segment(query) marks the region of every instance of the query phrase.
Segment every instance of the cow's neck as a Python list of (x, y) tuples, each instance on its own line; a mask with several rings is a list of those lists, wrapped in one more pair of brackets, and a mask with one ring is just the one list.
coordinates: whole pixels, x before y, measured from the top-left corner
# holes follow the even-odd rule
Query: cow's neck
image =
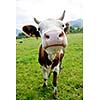
[(52, 51), (48, 50), (50, 51), (46, 50), (46, 52), (48, 53), (48, 57), (52, 62), (54, 60), (56, 55), (59, 54), (60, 56), (61, 52), (63, 54), (64, 53), (62, 48), (58, 49), (55, 48), (55, 50), (50, 50)]
[(45, 67), (50, 65), (54, 63), (56, 59), (57, 60), (59, 61), (57, 62), (61, 61), (64, 55), (64, 50), (63, 49), (59, 49), (57, 52), (45, 50), (46, 49), (42, 48), (42, 45), (40, 45), (39, 52), (39, 61), (40, 65), (44, 66), (42, 65), (46, 66)]

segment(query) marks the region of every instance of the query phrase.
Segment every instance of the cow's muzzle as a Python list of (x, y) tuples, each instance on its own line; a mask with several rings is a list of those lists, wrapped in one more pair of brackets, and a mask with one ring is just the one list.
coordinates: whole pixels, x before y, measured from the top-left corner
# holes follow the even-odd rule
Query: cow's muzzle
[(50, 47), (59, 46), (66, 48), (64, 47), (66, 47), (66, 43), (67, 39), (66, 41), (66, 36), (64, 32), (62, 31), (50, 31), (46, 33), (45, 32), (43, 38), (44, 36), (43, 40), (44, 39), (43, 41), (45, 50), (46, 49)]

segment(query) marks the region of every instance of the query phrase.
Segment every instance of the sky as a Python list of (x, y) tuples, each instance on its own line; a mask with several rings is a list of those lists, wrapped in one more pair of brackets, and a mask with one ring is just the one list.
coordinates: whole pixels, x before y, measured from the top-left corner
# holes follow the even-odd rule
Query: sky
[(16, 0), (16, 27), (19, 29), (21, 29), (23, 25), (32, 24), (32, 25), (36, 25), (33, 19), (35, 17), (39, 20), (41, 21), (48, 18), (59, 18), (63, 12), (65, 9), (66, 11), (66, 12), (64, 20), (66, 22), (73, 20), (75, 20), (79, 18), (80, 18), (84, 19), (83, 18), (82, 14), (83, 15), (82, 11), (83, 9), (82, 0)]

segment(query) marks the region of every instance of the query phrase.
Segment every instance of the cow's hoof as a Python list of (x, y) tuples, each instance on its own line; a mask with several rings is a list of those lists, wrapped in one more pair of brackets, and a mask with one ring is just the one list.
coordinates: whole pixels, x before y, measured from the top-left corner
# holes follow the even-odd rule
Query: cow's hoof
[(54, 94), (54, 98), (56, 98), (57, 100), (58, 96), (59, 96), (57, 90)]
[(44, 83), (42, 87), (45, 88), (48, 86)]

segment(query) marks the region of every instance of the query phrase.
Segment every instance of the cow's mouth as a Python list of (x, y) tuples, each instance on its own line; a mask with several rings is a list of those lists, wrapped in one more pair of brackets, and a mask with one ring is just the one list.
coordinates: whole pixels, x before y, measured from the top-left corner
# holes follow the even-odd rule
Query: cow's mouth
[(60, 46), (65, 48), (67, 46), (63, 44), (51, 44), (53, 45), (48, 45), (44, 47), (46, 49), (50, 47), (55, 47), (53, 46), (57, 47), (55, 46)]

